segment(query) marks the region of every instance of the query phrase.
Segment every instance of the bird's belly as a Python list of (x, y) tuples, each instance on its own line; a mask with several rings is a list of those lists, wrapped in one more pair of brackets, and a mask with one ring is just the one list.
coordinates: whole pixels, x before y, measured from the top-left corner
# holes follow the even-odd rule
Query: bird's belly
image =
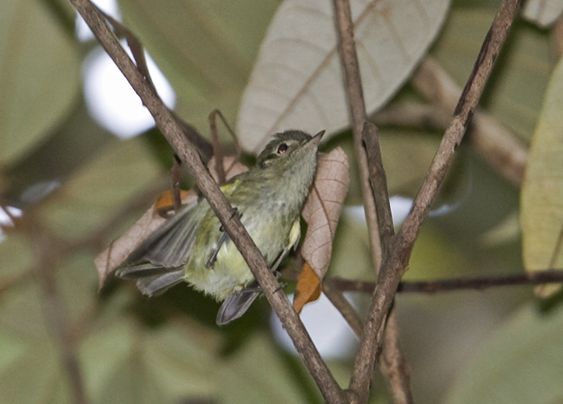
[[(214, 297), (219, 301), (226, 299), (231, 294), (240, 290), (253, 281), (254, 277), (244, 259), (232, 241), (228, 240), (221, 246), (213, 267), (207, 268), (202, 262), (192, 263), (186, 271), (185, 280), (196, 289)], [(251, 217), (243, 221), (251, 236), (264, 256), (270, 266), (287, 244), (289, 228), (282, 220), (270, 217), (267, 223), (254, 223)], [(211, 247), (205, 256), (209, 256), (213, 253)]]

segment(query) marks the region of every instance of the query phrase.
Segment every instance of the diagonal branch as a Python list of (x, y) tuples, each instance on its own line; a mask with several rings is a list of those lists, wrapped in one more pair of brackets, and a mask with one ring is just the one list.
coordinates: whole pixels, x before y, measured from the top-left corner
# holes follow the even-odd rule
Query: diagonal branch
[(439, 190), (452, 163), (456, 148), (460, 143), (466, 131), (497, 57), (507, 37), (510, 28), (521, 3), (519, 0), (504, 0), (483, 43), (482, 47), (456, 108), (453, 118), (443, 137), (440, 145), (432, 162), (427, 176), (416, 197), (411, 211), (394, 240), (389, 257), (384, 260), (364, 328), (364, 336), (355, 359), (351, 388), (360, 393), (359, 397), (366, 399), (368, 391), (370, 379), (376, 359), (376, 350), (372, 348), (379, 343), (378, 333), (390, 308), (402, 275), (406, 269), (413, 246), (421, 226)]
[(178, 156), (184, 161), (194, 177), (198, 187), (206, 198), (227, 232), (245, 259), (271, 305), (286, 329), (326, 401), (333, 403), (343, 403), (344, 399), (342, 391), (316, 349), (300, 319), (293, 309), (284, 293), (276, 293), (282, 289), (274, 275), (268, 268), (267, 263), (228, 202), (204, 166), (193, 144), (183, 135), (182, 130), (175, 118), (153, 91), (135, 65), (121, 46), (106, 22), (93, 6), (89, 0), (69, 0), (73, 6), (84, 19), (106, 51), (130, 83), (154, 118), (157, 125)]
[[(382, 261), (388, 255), (393, 231), (393, 226), (387, 189), (385, 173), (381, 164), (377, 128), (372, 124), (368, 124), (358, 60), (354, 38), (350, 4), (348, 0), (334, 0), (337, 33), (339, 40), (338, 48), (343, 69), (350, 117), (354, 136), (354, 148), (359, 167), (361, 187), (368, 228), (372, 256), (375, 268), (379, 269)], [(388, 320), (392, 325), (388, 330), (384, 331), (385, 339), (386, 360), (382, 365), (382, 371), (388, 382), (393, 399), (395, 403), (407, 403), (412, 402), (408, 374), (403, 371), (406, 367), (404, 358), (400, 350), (397, 320), (394, 311), (390, 311)], [(369, 160), (372, 156), (367, 156), (363, 146), (364, 140), (362, 135), (366, 124), (370, 129), (370, 137), (372, 149), (377, 149), (377, 155), (373, 157), (377, 159), (378, 171), (371, 170)], [(350, 392), (361, 401), (365, 401), (353, 387)], [(373, 346), (374, 354), (378, 350), (378, 346)], [(367, 337), (363, 334), (362, 341)]]

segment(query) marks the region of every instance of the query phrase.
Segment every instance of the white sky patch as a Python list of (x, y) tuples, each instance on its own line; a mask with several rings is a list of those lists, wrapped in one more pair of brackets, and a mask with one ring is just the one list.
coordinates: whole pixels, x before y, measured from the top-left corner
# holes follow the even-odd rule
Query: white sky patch
[[(395, 227), (396, 226), (400, 225), (405, 219), (409, 212), (412, 207), (413, 202), (412, 198), (397, 195), (390, 197), (390, 203), (392, 216)], [(365, 215), (363, 205), (346, 206), (344, 212), (344, 213), (354, 220), (359, 223), (366, 224)]]
[[(86, 105), (92, 117), (102, 126), (122, 139), (132, 137), (154, 126), (154, 122), (152, 117), (130, 85), (106, 53), (100, 48), (95, 48), (86, 59), (83, 66), (84, 90)], [(169, 108), (174, 108), (176, 97), (171, 86), (149, 55), (145, 53), (149, 71), (159, 95)]]
[[(354, 348), (357, 343), (357, 339), (355, 335), (341, 315), (325, 296), (322, 293), (320, 299), (304, 306), (301, 314), (301, 318), (320, 354), (325, 358), (344, 359), (349, 357)], [(292, 342), (276, 315), (272, 312), (271, 319), (271, 325), (275, 338), (286, 350), (297, 354)]]
[[(121, 16), (120, 14), (118, 5), (116, 0), (93, 0), (91, 1), (107, 14), (113, 17), (117, 20), (121, 20)], [(94, 35), (89, 28), (82, 18), (77, 12), (76, 19), (76, 36), (80, 41), (85, 42), (94, 39)]]
[[(9, 206), (5, 206), (0, 209), (0, 243), (7, 237), (2, 229), (2, 228), (11, 227), (15, 226), (10, 216), (17, 218), (21, 217), (23, 213), (21, 209), (15, 207)], [(6, 214), (6, 210), (8, 211), (10, 215)]]

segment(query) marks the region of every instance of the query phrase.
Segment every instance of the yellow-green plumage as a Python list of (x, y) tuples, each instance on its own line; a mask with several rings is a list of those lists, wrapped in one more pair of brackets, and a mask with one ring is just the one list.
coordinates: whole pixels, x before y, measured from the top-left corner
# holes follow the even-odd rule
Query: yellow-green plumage
[[(227, 313), (222, 306), (223, 318), (218, 323), (230, 322), (244, 313), (255, 297), (256, 291), (247, 304), (240, 301), (241, 292), (253, 282), (254, 278), (244, 259), (234, 244), (223, 232), (221, 224), (205, 199), (201, 199), (197, 204), (183, 209), (130, 255), (120, 271), (119, 276), (138, 279), (137, 285), (142, 292), (149, 295), (158, 294), (182, 279), (197, 289), (221, 301), (226, 299)], [(276, 135), (259, 156), (256, 166), (222, 186), (221, 190), (240, 216), (243, 224), (271, 267), (275, 267), (292, 247), (296, 246), (300, 237), (300, 212), (314, 178), (316, 169), (318, 144), (322, 133), (314, 138), (300, 131), (288, 131)]]

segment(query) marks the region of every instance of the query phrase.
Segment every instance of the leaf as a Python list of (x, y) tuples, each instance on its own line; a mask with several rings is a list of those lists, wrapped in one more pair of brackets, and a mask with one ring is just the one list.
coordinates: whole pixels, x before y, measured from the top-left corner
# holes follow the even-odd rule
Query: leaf
[(298, 276), (294, 300), (293, 301), (293, 306), (296, 312), (300, 313), (305, 304), (316, 300), (320, 297), (321, 287), (321, 281), (318, 276), (307, 262), (305, 262), (301, 271)]
[(524, 17), (530, 21), (535, 23), (539, 26), (544, 28), (553, 24), (561, 14), (563, 11), (563, 1), (559, 0), (530, 0), (526, 1), (522, 12)]
[(70, 240), (88, 236), (116, 214), (116, 207), (122, 206), (150, 190), (152, 193), (158, 179), (162, 177), (160, 167), (140, 138), (135, 138), (125, 141), (117, 141), (109, 142), (92, 161), (82, 166), (45, 201), (38, 210), (41, 221), (58, 236)]
[(302, 215), (308, 226), (301, 252), (302, 256), (322, 281), (329, 267), (332, 250), (332, 246), (345, 197), (348, 191), (350, 180), (348, 159), (344, 151), (340, 148), (336, 148), (329, 153), (319, 157), (318, 167), (314, 183), (302, 211)]
[(176, 110), (203, 133), (208, 133), (209, 125), (207, 118), (212, 109), (220, 109), (229, 122), (234, 122), (239, 99), (251, 71), (258, 47), (277, 4), (278, 0), (239, 0), (235, 2), (220, 0), (197, 1), (189, 0), (168, 0), (165, 6), (152, 0), (119, 0), (125, 23), (138, 37), (173, 85), (177, 96)]
[(560, 402), (563, 395), (563, 385), (561, 381), (561, 363), (563, 363), (563, 345), (560, 338), (563, 333), (563, 306), (559, 305), (555, 311), (548, 314), (541, 314), (531, 304), (520, 310), (488, 339), (482, 344), (469, 364), (465, 366), (449, 393), (445, 402), (449, 404), (477, 403), (484, 404), (501, 404), (505, 403), (516, 404), (547, 404)]
[[(563, 64), (561, 60), (552, 75), (545, 98), (536, 130), (532, 138), (525, 177), (521, 193), (521, 220), (523, 232), (523, 257), (526, 270), (531, 271), (552, 268), (558, 268), (563, 269), (563, 203), (563, 117), (561, 113), (563, 106)], [(553, 292), (554, 287), (536, 289), (541, 294)]]
[[(337, 49), (337, 42), (332, 3), (322, 0), (292, 0), (281, 3), (271, 23), (262, 45), (250, 79), (242, 98), (238, 116), (237, 128), (243, 148), (256, 153), (272, 133), (284, 129), (295, 127), (314, 133), (323, 127), (330, 134), (348, 125), (346, 100)], [(421, 0), (414, 2), (407, 0), (385, 0), (375, 1), (358, 0), (350, 2), (367, 109), (370, 113), (380, 107), (403, 83), (421, 58), (436, 35), (445, 17), (449, 4), (449, 0)]]
[(216, 379), (220, 381), (218, 385), (218, 402), (225, 403), (231, 403), (260, 404), (264, 403), (275, 404), (320, 402), (317, 394), (312, 399), (307, 387), (308, 380), (302, 376), (302, 371), (296, 371), (297, 367), (285, 356), (280, 353), (279, 347), (274, 344), (270, 336), (263, 333), (248, 333), (247, 339), (241, 349), (226, 358), (217, 369)]
[(2, 91), (0, 102), (0, 159), (3, 165), (15, 161), (52, 130), (70, 110), (78, 94), (79, 84), (79, 56), (76, 48), (54, 17), (40, 1), (3, 0), (0, 4), (0, 87)]
[[(49, 317), (45, 314), (55, 309), (59, 320), (65, 320), (56, 327), (67, 325), (67, 333), (83, 332), (77, 327), (87, 316), (92, 314), (95, 298), (95, 284), (92, 273), (87, 266), (91, 259), (89, 255), (73, 254), (57, 266), (55, 291), (59, 294), (57, 300), (63, 303), (65, 307), (60, 307), (41, 290), (37, 282), (27, 282), (20, 286), (3, 291), (0, 309), (0, 395), (5, 402), (26, 404), (30, 403), (66, 403), (71, 401), (68, 379), (61, 362), (60, 348), (55, 340), (57, 336), (48, 327)], [(53, 268), (41, 268), (41, 270), (48, 270)]]
[[(160, 194), (155, 202), (148, 211), (152, 210), (153, 214), (156, 213), (161, 217), (165, 218), (173, 211), (175, 206), (174, 197), (174, 192), (171, 190), (166, 190)], [(182, 202), (186, 200), (190, 196), (191, 192), (179, 189), (179, 196)]]

